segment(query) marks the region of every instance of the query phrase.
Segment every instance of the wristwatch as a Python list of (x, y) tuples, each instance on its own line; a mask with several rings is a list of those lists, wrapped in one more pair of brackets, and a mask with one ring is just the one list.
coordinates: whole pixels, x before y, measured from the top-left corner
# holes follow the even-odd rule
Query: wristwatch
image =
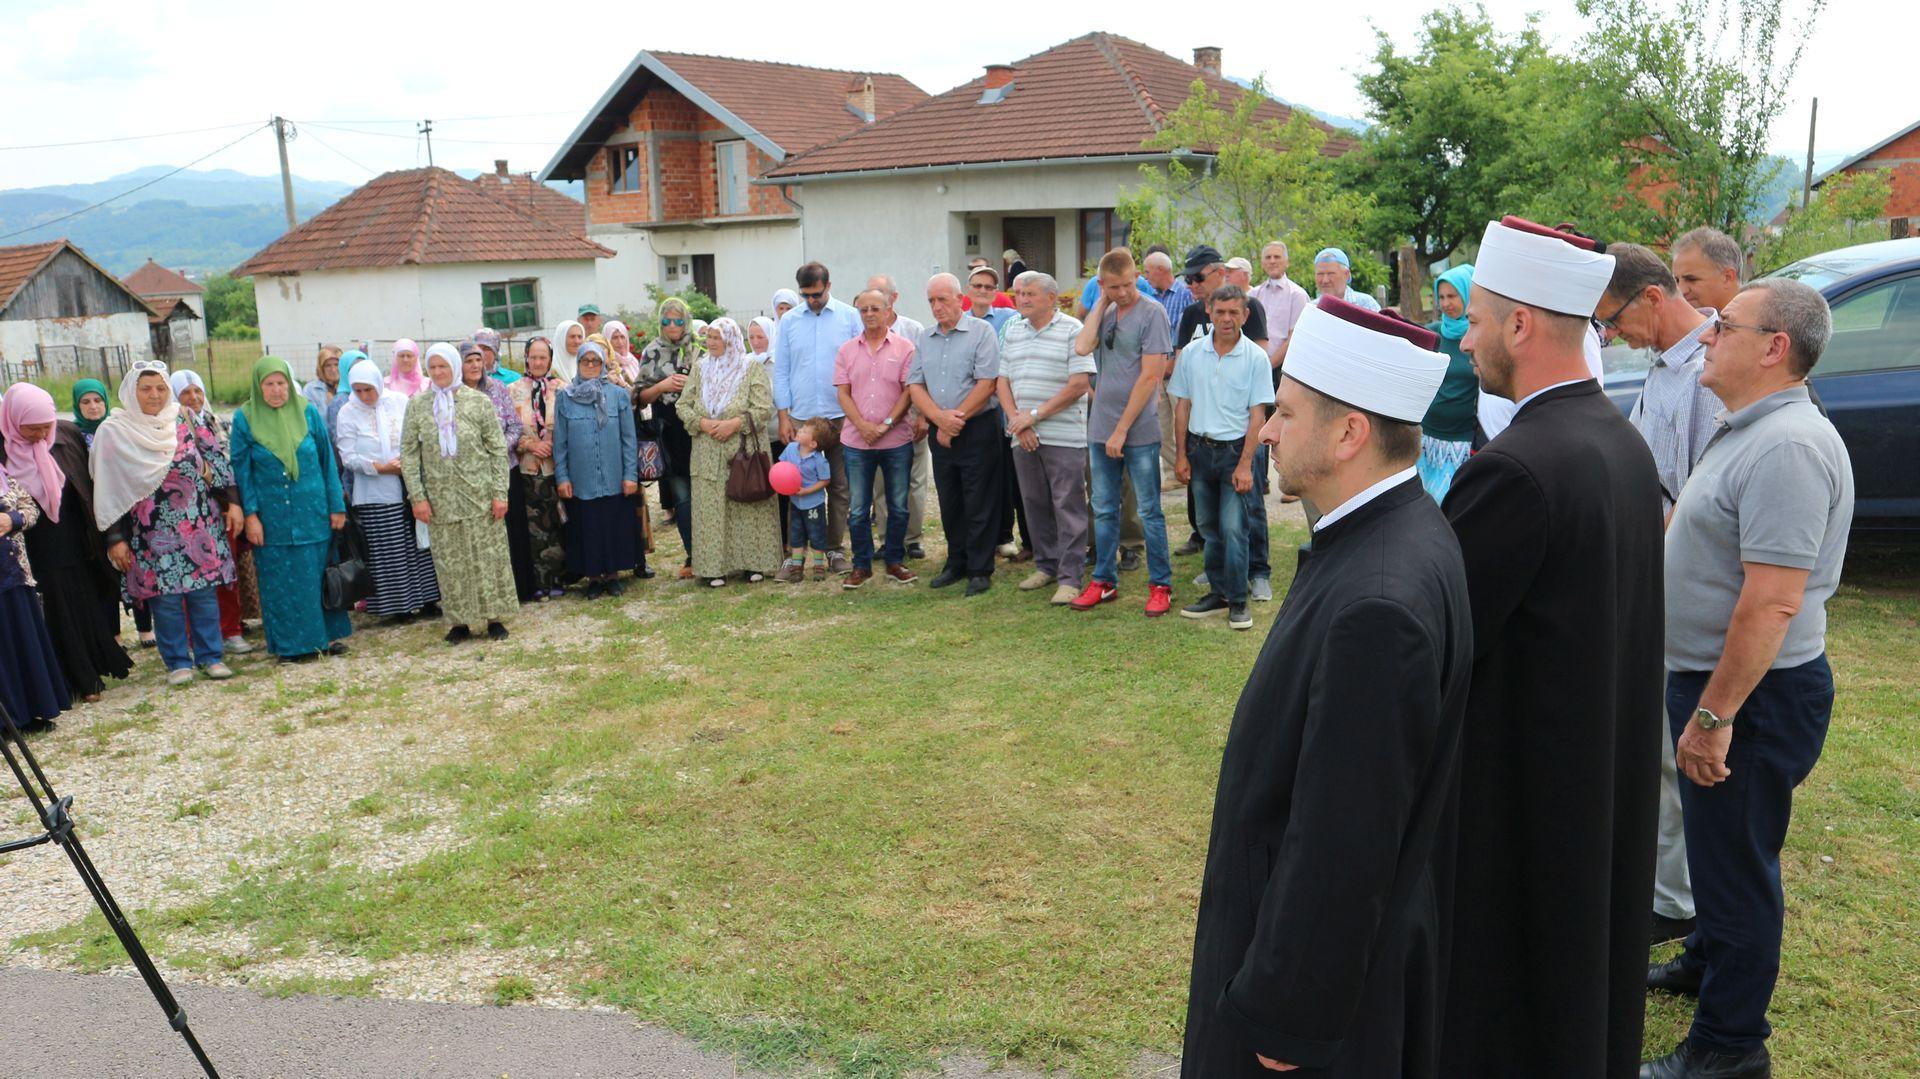
[(1693, 719), (1702, 730), (1711, 731), (1717, 730), (1731, 725), (1733, 721), (1732, 717), (1722, 718), (1705, 707), (1697, 707)]
[(885, 427), (890, 428), (894, 425), (894, 421), (893, 417), (889, 416), (882, 421), (882, 425)]
[(1028, 413), (1031, 419), (1036, 421), (1040, 418), (1038, 414), (1038, 407), (1030, 408)]

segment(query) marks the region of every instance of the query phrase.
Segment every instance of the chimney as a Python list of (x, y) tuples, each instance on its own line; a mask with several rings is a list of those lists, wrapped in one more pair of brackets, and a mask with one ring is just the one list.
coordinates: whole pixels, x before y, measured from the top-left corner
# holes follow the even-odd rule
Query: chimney
[(847, 108), (866, 122), (871, 122), (876, 119), (875, 92), (871, 76), (856, 77), (846, 88)]
[(1013, 81), (1015, 70), (1013, 66), (1004, 64), (988, 64), (985, 69), (985, 78), (984, 89), (991, 90), (1005, 86)]
[(1193, 64), (1202, 70), (1217, 77), (1221, 74), (1222, 51), (1220, 47), (1212, 46), (1201, 46), (1193, 49)]

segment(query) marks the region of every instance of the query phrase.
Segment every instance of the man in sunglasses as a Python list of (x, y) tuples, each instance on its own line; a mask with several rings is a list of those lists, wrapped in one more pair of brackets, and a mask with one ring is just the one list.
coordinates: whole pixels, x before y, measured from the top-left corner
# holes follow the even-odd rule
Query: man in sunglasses
[(832, 471), (828, 489), (828, 566), (834, 574), (847, 574), (853, 569), (845, 550), (849, 501), (847, 474), (838, 436), (844, 416), (833, 379), (836, 359), (841, 345), (864, 332), (858, 313), (849, 305), (831, 297), (829, 269), (819, 262), (809, 262), (796, 270), (796, 283), (803, 305), (787, 312), (777, 324), (773, 381), (781, 441), (794, 442), (798, 425), (814, 418), (828, 419), (834, 435), (826, 451)]

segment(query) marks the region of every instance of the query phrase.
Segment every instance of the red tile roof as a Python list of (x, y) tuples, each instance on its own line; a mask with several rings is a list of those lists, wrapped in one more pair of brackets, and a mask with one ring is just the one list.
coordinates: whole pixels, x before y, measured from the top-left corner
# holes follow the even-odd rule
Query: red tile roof
[(235, 276), (363, 267), (478, 262), (511, 262), (612, 257), (612, 251), (518, 209), (448, 170), (431, 167), (387, 173), (375, 178), (254, 255), (234, 271)]
[[(1247, 92), (1245, 88), (1136, 41), (1106, 33), (1090, 33), (1014, 63), (1013, 80), (1002, 101), (982, 105), (985, 76), (786, 160), (767, 175), (778, 179), (908, 167), (1136, 154), (1188, 96), (1191, 83), (1199, 77), (1228, 102)], [(1315, 120), (1330, 135), (1321, 152), (1335, 157), (1354, 147), (1352, 139)], [(1271, 99), (1261, 105), (1260, 116), (1285, 122), (1292, 115), (1289, 107)]]
[(37, 244), (0, 247), (0, 310), (4, 309), (16, 295), (58, 251), (68, 246), (68, 241), (62, 239)]
[(144, 297), (196, 294), (202, 293), (204, 289), (183, 275), (161, 266), (149, 257), (146, 263), (132, 273), (124, 276), (122, 280), (132, 291)]
[(584, 204), (526, 174), (510, 174), (504, 177), (496, 173), (486, 173), (474, 178), (472, 183), (486, 193), (505, 202), (522, 213), (539, 218), (582, 239), (586, 238), (586, 212)]
[(150, 325), (170, 321), (178, 314), (188, 318), (199, 318), (183, 297), (175, 296), (163, 298), (151, 298), (146, 301), (155, 313), (149, 316)]

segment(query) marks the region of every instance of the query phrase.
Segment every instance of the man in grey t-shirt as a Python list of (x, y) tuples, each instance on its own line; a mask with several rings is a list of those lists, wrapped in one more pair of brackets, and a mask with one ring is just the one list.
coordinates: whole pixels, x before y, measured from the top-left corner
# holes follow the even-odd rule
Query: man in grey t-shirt
[(1818, 762), (1835, 692), (1824, 648), (1825, 604), (1839, 582), (1855, 495), (1849, 456), (1835, 429), (1811, 402), (1805, 382), (1831, 334), (1831, 315), (1821, 294), (1796, 280), (1764, 279), (1743, 288), (1704, 337), (1708, 349), (1700, 380), (1725, 404), (1721, 424), (1682, 491), (1668, 526), (1665, 555), (1668, 718), (1673, 734), (1698, 925), (1678, 959), (1649, 968), (1649, 988), (1699, 996), (1690, 1034), (1673, 1053), (1644, 1067), (1641, 1076), (1668, 1079), (1704, 1074), (1733, 1077), (1769, 1075), (1767, 1010), (1778, 974), (1784, 909), (1779, 864), (1795, 788)]

